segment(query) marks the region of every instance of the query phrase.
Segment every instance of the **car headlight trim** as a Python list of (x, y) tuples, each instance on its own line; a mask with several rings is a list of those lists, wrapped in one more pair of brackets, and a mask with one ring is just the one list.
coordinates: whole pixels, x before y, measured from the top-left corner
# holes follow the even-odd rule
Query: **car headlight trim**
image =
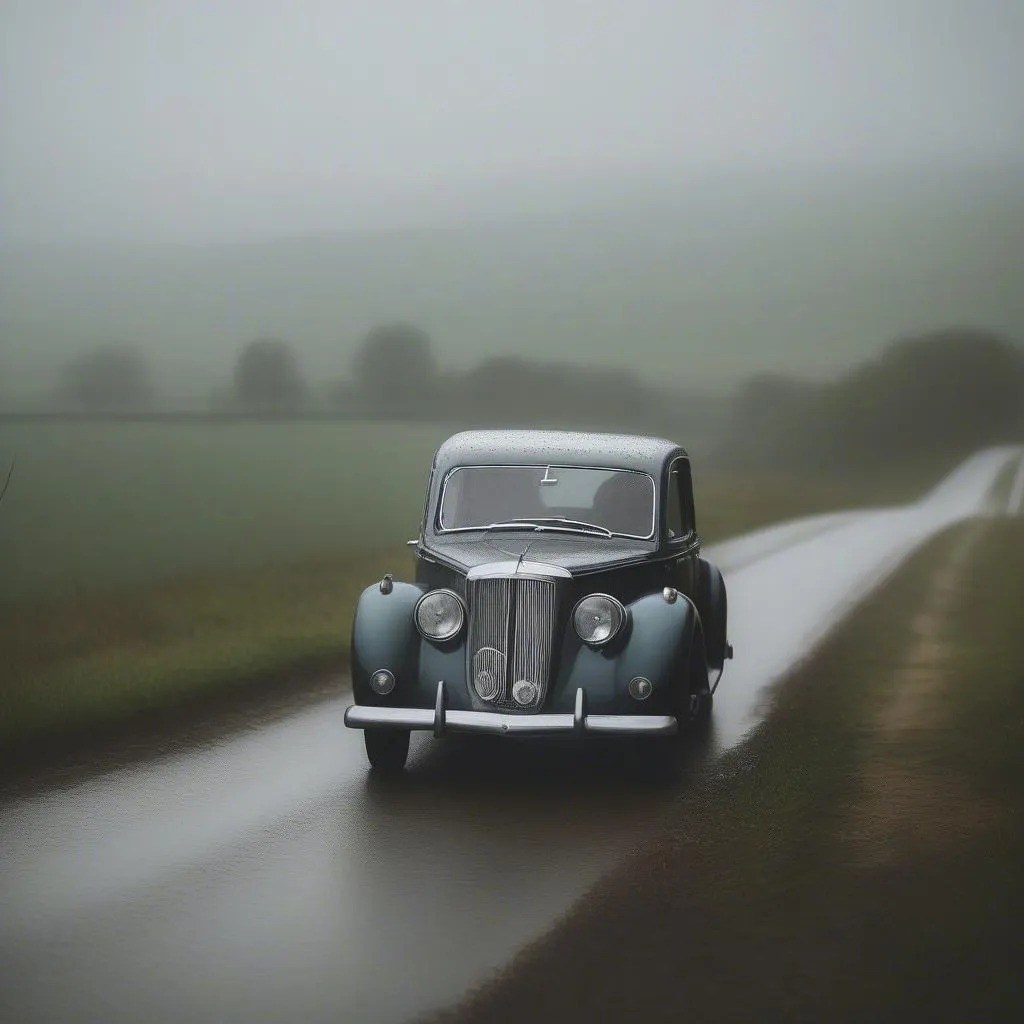
[(611, 595), (600, 593), (586, 595), (578, 601), (573, 611), (573, 626), (579, 638), (585, 643), (596, 646), (607, 644), (618, 634), (626, 623), (627, 614), (623, 604)]
[(414, 618), (418, 630), (425, 638), (435, 642), (443, 642), (454, 638), (461, 630), (465, 621), (465, 609), (460, 596), (450, 589), (443, 588), (428, 592), (419, 599), (414, 610)]

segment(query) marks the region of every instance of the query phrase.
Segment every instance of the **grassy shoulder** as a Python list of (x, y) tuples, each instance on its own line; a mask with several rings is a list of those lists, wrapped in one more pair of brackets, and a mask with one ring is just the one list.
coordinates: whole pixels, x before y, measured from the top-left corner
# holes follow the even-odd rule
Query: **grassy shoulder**
[[(904, 504), (918, 499), (955, 467), (957, 460), (942, 455), (908, 464), (881, 466), (868, 470), (814, 474), (767, 471), (726, 472), (721, 470), (702, 472), (699, 464), (694, 467), (694, 484), (698, 526), (701, 536), (710, 544), (760, 527), (794, 518), (843, 510)], [(1012, 472), (1005, 485), (1008, 494)]]
[(0, 643), (4, 652), (0, 748), (57, 730), (82, 729), (286, 672), (342, 666), (347, 656), (353, 608), (360, 591), (388, 570), (400, 576), (412, 563), (408, 548), (344, 554), (256, 571), (190, 577), (174, 582), (42, 606), (8, 609), (0, 623)]
[(776, 693), (772, 719), (713, 773), (681, 793), (665, 824), (553, 932), (523, 953), (502, 975), (438, 1021), (592, 1020), (1019, 1020), (1024, 1016), (1024, 988), (1018, 958), (1024, 887), (1019, 867), (1024, 851), (1024, 693), (1021, 676), (1024, 647), (1018, 612), (1024, 605), (1024, 524), (1019, 520), (980, 520), (955, 528), (928, 545), (877, 595), (859, 609)]
[[(0, 700), (0, 749), (45, 734), (87, 729), (143, 711), (152, 711), (292, 670), (345, 664), (355, 600), (363, 588), (389, 571), (400, 577), (412, 567), (408, 548), (373, 548), (363, 551), (337, 552), (295, 563), (286, 561), (258, 570), (187, 575), (176, 581), (131, 588), (29, 607), (5, 606), (0, 621), (0, 648), (4, 653)], [(843, 508), (903, 502), (919, 496), (950, 467), (936, 462), (861, 478), (711, 475), (695, 482), (701, 533), (708, 543), (792, 517)]]

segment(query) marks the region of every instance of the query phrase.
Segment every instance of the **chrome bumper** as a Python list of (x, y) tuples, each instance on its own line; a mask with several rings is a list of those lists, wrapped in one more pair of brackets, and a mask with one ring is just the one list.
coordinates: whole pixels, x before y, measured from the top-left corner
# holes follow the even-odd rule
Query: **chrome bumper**
[(546, 735), (563, 733), (646, 734), (674, 734), (679, 730), (675, 716), (651, 715), (592, 715), (585, 712), (585, 693), (582, 688), (577, 690), (574, 713), (556, 714), (512, 714), (495, 712), (448, 710), (444, 683), (440, 682), (434, 709), (352, 705), (347, 708), (344, 717), (345, 725), (351, 728), (372, 728), (385, 727), (414, 730), (432, 730), (436, 738), (447, 732), (475, 732), (499, 735)]

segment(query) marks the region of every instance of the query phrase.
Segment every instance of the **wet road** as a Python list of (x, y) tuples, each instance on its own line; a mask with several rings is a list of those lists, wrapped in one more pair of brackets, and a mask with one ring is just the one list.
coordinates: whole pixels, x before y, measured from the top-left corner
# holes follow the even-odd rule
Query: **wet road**
[[(339, 699), (199, 750), (188, 750), (0, 807), (0, 1019), (14, 1021), (405, 1021), (430, 1008), (451, 1003), (551, 924), (630, 846), (665, 805), (666, 796), (623, 778), (618, 761), (594, 752), (474, 738), (415, 738), (408, 776), (398, 787), (368, 781), (360, 735), (341, 724), (346, 698), (339, 685)], [(989, 510), (989, 486), (1015, 450), (997, 449), (972, 458), (919, 503), (903, 508), (823, 516), (775, 527), (710, 549), (727, 578), (735, 655), (716, 697), (715, 724), (707, 749), (693, 754), (694, 769), (741, 739), (763, 713), (768, 688), (856, 602), (893, 571), (920, 542), (960, 518)], [(1010, 498), (1020, 502), (1024, 476)]]

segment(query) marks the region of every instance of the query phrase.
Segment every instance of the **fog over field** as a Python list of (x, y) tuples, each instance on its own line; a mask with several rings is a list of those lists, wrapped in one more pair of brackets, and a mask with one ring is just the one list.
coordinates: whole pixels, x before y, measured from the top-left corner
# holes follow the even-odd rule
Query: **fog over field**
[(85, 344), (127, 340), (149, 352), (169, 389), (208, 391), (212, 378), (226, 378), (237, 350), (248, 338), (270, 333), (291, 340), (313, 378), (340, 377), (352, 350), (369, 326), (398, 317), (420, 323), (431, 333), (440, 360), (463, 365), (500, 352), (619, 365), (627, 361), (648, 378), (719, 388), (761, 368), (818, 375), (842, 370), (898, 335), (948, 323), (977, 323), (1024, 336), (1024, 197), (997, 180), (978, 193), (961, 184), (943, 187), (904, 178), (895, 182), (818, 183), (745, 181), (664, 188), (658, 197), (617, 196), (588, 210), (452, 226), (209, 245), (5, 253), (0, 270), (0, 306), (13, 374), (44, 383), (58, 361)]
[(343, 377), (351, 351), (374, 323), (402, 318), (425, 327), (443, 364), (461, 367), (497, 352), (631, 366), (649, 379), (720, 389), (761, 368), (818, 376), (836, 373), (900, 335), (958, 323), (1024, 336), (1024, 103), (1017, 56), (1024, 33), (1024, 6), (1002, 3), (686, 3), (682, 2), (356, 3), (63, 3), (4, 0), (0, 10), (0, 401), (45, 390), (69, 355), (103, 343), (131, 344), (149, 355), (164, 392), (202, 398), (226, 381), (241, 345), (256, 335), (285, 337), (313, 380)]

